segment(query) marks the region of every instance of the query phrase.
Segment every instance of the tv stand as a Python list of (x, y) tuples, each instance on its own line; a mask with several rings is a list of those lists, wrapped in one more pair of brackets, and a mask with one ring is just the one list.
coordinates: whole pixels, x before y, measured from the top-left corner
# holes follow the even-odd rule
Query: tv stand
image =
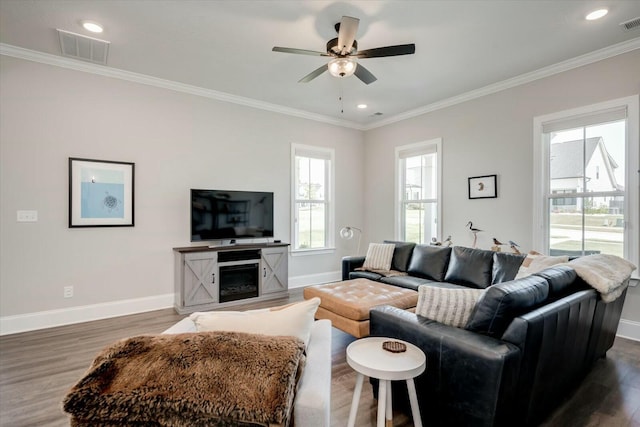
[(229, 245), (181, 247), (173, 248), (175, 255), (174, 308), (180, 314), (209, 310), (250, 302), (279, 298), (288, 295), (288, 243), (267, 243), (237, 244)]

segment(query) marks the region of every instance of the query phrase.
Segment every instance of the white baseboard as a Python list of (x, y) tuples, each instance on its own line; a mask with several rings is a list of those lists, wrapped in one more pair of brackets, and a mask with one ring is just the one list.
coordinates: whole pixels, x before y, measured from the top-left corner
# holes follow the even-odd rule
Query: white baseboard
[(173, 307), (174, 299), (174, 294), (166, 294), (157, 296), (134, 299), (105, 303), (73, 307), (65, 309), (52, 310), (11, 316), (0, 317), (0, 336), (35, 330), (67, 325), (150, 311)]
[(342, 280), (342, 275), (341, 271), (333, 271), (335, 272), (330, 272), (308, 275), (297, 276), (293, 277), (289, 277), (289, 289), (304, 287), (311, 285), (321, 284), (334, 282)]
[[(83, 306), (72, 307), (65, 309), (52, 310), (9, 316), (0, 317), (0, 336), (61, 326), (133, 314), (173, 307), (174, 301), (174, 293), (156, 296)], [(293, 277), (289, 279), (289, 289), (304, 287), (310, 285), (341, 281), (341, 271), (331, 272)]]
[[(173, 307), (174, 299), (174, 293), (156, 296), (68, 308), (64, 309), (44, 311), (19, 315), (0, 317), (0, 336), (67, 325), (139, 313)], [(299, 288), (311, 285), (341, 281), (341, 271), (334, 271), (325, 273), (292, 277), (289, 280), (289, 289)], [(640, 322), (625, 319), (621, 319), (617, 331), (616, 335), (623, 338), (640, 341)]]
[(616, 335), (620, 337), (636, 341), (640, 341), (640, 322), (633, 321), (624, 319), (621, 319), (618, 327)]

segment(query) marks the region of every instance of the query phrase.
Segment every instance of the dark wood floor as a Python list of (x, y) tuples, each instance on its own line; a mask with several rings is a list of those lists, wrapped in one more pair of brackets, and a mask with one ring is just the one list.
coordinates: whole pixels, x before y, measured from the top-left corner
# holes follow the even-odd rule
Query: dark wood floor
[[(111, 342), (129, 336), (161, 332), (182, 318), (171, 309), (151, 312), (0, 337), (0, 426), (68, 426), (68, 419), (61, 409), (61, 400), (70, 387), (81, 377), (98, 351)], [(640, 427), (640, 342), (617, 339), (607, 358), (599, 361), (580, 387), (545, 423), (544, 427), (589, 426), (626, 426)], [(334, 328), (333, 334), (332, 405), (332, 426), (339, 427), (346, 426), (356, 374), (345, 362), (345, 348), (354, 338)], [(372, 396), (370, 385), (365, 381), (358, 413), (357, 427), (367, 427), (375, 425), (376, 402)], [(262, 303), (242, 305), (241, 310), (282, 304), (302, 299), (301, 290), (292, 290), (289, 298)], [(409, 417), (396, 412), (394, 426), (408, 427), (413, 425)]]

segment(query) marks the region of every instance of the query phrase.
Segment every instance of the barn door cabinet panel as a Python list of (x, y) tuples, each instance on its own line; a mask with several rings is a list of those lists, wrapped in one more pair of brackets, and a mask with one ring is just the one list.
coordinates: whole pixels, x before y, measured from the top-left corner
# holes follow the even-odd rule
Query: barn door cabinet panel
[(267, 294), (277, 292), (284, 292), (288, 290), (288, 252), (286, 247), (268, 248), (262, 249), (262, 294)]

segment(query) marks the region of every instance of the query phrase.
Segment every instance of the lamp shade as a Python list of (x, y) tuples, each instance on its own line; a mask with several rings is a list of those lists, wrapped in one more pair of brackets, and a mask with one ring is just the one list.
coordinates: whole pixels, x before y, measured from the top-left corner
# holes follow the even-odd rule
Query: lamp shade
[(340, 234), (341, 238), (349, 240), (353, 238), (354, 234), (353, 229), (350, 227), (344, 227), (340, 230)]
[(331, 74), (336, 77), (347, 77), (353, 75), (355, 72), (357, 67), (357, 63), (354, 58), (343, 57), (339, 57), (332, 60), (328, 63), (328, 69)]
[(362, 230), (358, 228), (349, 226), (345, 226), (347, 227), (343, 227), (340, 231), (340, 237), (346, 240), (351, 240), (354, 236), (354, 231), (358, 231), (360, 233), (358, 236), (357, 252), (355, 253), (359, 254), (360, 246), (360, 241), (362, 234)]

